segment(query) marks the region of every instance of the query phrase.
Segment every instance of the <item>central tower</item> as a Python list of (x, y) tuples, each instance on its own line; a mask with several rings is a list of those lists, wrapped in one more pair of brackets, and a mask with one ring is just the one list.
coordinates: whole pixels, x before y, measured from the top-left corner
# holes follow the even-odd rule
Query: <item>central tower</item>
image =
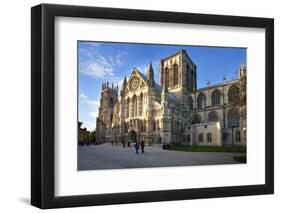
[(196, 66), (191, 59), (187, 54), (185, 50), (182, 50), (160, 61), (160, 82), (162, 87), (165, 86), (171, 94), (173, 93), (180, 98), (197, 89), (197, 77)]

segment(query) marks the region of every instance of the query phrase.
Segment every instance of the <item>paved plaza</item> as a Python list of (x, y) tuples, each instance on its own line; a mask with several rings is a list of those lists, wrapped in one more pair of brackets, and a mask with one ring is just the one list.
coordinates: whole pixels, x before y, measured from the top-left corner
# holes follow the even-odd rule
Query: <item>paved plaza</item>
[(176, 166), (206, 165), (225, 164), (235, 164), (240, 163), (233, 160), (234, 156), (240, 157), (245, 155), (245, 153), (227, 153), (205, 152), (184, 152), (163, 150), (160, 146), (145, 146), (145, 154), (136, 154), (135, 152), (134, 145), (130, 148), (123, 148), (120, 144), (116, 147), (114, 143), (113, 147), (111, 144), (100, 144), (102, 145), (79, 146), (78, 149), (78, 170), (110, 169), (135, 168), (161, 167)]

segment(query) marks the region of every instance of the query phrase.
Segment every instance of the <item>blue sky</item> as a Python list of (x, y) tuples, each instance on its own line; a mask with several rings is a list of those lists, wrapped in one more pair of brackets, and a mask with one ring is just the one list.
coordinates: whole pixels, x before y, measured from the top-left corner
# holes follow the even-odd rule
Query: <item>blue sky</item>
[(147, 44), (114, 43), (106, 42), (94, 42), (78, 41), (78, 64), (79, 86), (78, 90), (79, 98), (79, 119), (88, 130), (95, 130), (95, 124), (98, 113), (99, 102), (102, 82), (109, 81), (110, 83), (118, 84), (120, 88), (125, 76), (128, 78), (133, 69), (136, 68), (145, 74), (149, 64), (152, 61), (155, 74), (155, 81), (159, 83), (160, 79), (160, 74), (159, 67), (160, 59), (164, 58), (184, 48), (193, 61), (197, 66), (197, 88), (205, 87), (208, 81), (212, 84), (218, 83), (223, 81), (224, 76), (228, 79), (232, 79), (236, 78), (238, 69), (241, 61), (246, 62), (246, 48), (230, 48), (216, 47), (169, 45)]

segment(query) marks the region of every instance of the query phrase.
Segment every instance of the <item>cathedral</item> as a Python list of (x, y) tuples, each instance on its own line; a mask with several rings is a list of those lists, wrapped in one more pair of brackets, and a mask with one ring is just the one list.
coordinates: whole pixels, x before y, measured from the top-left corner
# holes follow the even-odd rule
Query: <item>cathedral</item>
[(238, 74), (236, 80), (229, 80), (223, 79), (223, 82), (213, 85), (208, 84), (205, 88), (197, 88), (197, 67), (184, 49), (161, 60), (160, 61), (160, 86), (154, 79), (154, 72), (151, 62), (148, 67), (146, 75), (142, 73), (137, 69), (133, 69), (129, 78), (124, 80), (119, 95), (118, 86), (111, 85), (107, 82), (102, 85), (99, 111), (96, 121), (96, 131), (97, 139), (103, 142), (139, 141), (144, 140), (146, 144), (171, 144), (215, 146), (232, 145), (246, 145), (246, 66), (243, 62), (238, 69)]

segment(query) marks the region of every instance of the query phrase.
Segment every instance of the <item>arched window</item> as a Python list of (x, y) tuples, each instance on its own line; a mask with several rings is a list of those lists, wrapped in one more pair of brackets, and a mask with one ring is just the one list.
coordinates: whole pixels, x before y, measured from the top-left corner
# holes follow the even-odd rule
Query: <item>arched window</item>
[(220, 96), (221, 94), (219, 90), (217, 89), (213, 91), (211, 97), (212, 104), (213, 106), (218, 105), (220, 105)]
[(233, 108), (234, 109), (230, 109), (228, 112), (228, 118), (227, 116), (228, 122), (228, 127), (231, 128), (235, 127), (239, 127), (239, 122), (240, 118), (238, 110)]
[(193, 91), (194, 87), (194, 71), (195, 70), (191, 69), (191, 77), (190, 82), (191, 88)]
[(139, 99), (139, 116), (143, 116), (142, 115), (143, 111), (142, 113), (143, 109), (143, 93), (141, 93)]
[(228, 102), (238, 102), (239, 100), (239, 89), (237, 85), (233, 85), (229, 88), (228, 93)]
[(191, 110), (192, 108), (193, 110), (193, 99), (190, 95), (187, 100), (187, 104)]
[(199, 133), (198, 138), (199, 143), (202, 143), (203, 141), (203, 134), (201, 133)]
[(127, 98), (126, 107), (125, 106), (126, 112), (126, 118), (130, 117), (129, 116), (129, 113), (130, 109), (129, 108), (130, 104), (130, 100), (131, 99)]
[(210, 142), (208, 143), (212, 142), (212, 134), (211, 133), (207, 133), (207, 142)]
[(165, 69), (165, 76), (164, 74), (165, 78), (165, 85), (168, 89), (169, 85), (169, 70), (167, 66)]
[(199, 114), (196, 113), (192, 115), (191, 119), (191, 123), (194, 124), (201, 123), (201, 118)]
[(216, 111), (212, 111), (208, 113), (208, 121), (211, 122), (217, 122), (218, 120), (218, 113)]
[(179, 74), (178, 65), (176, 64), (175, 63), (173, 67), (174, 69), (174, 86), (178, 85), (179, 83)]
[(133, 109), (132, 113), (133, 117), (137, 116), (137, 99), (136, 95), (134, 95), (132, 100), (133, 102)]
[(204, 94), (202, 93), (200, 93), (197, 98), (197, 107), (198, 109), (205, 108), (206, 104), (206, 99)]

